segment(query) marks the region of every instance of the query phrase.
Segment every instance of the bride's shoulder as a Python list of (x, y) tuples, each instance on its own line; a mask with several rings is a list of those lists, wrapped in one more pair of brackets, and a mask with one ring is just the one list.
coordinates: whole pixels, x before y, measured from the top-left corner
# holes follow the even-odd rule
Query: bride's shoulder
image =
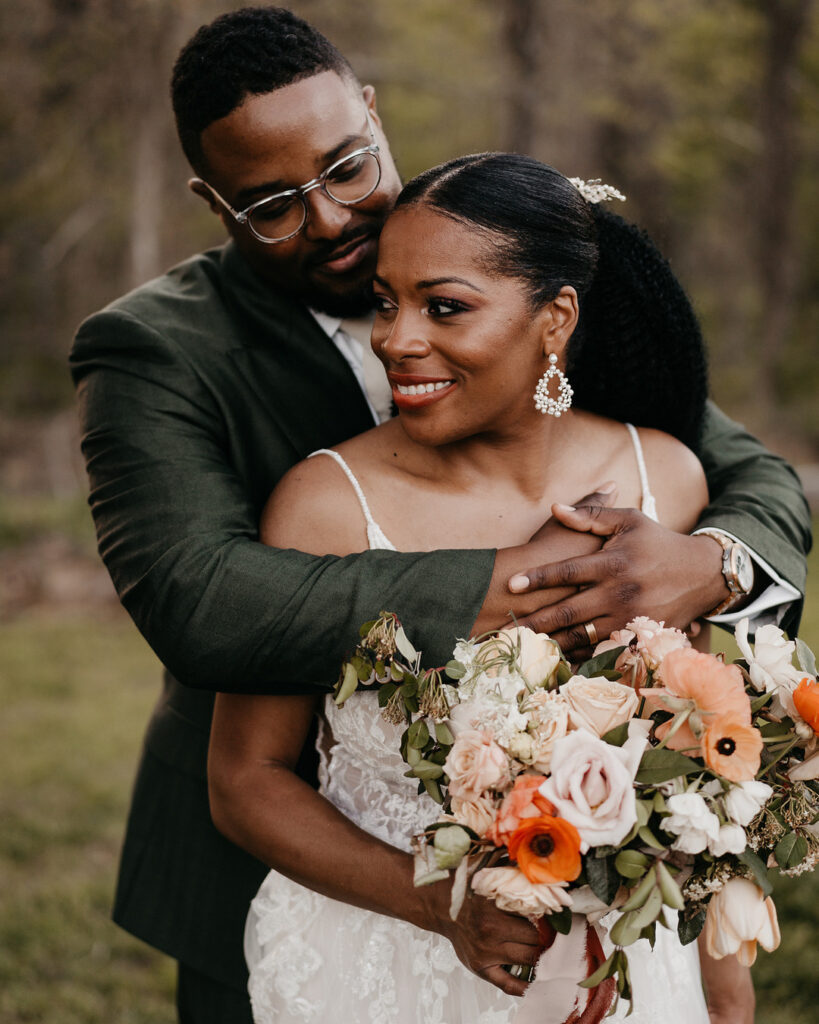
[(322, 450), (296, 464), (282, 477), (265, 505), (260, 522), (260, 540), (267, 545), (283, 548), (292, 548), (314, 554), (330, 554), (343, 555), (364, 550), (368, 547), (365, 518), (353, 479), (366, 479), (384, 445), (386, 424), (336, 446), (327, 454)]
[(695, 453), (675, 437), (656, 429), (640, 427), (638, 433), (646, 466), (649, 485), (657, 503), (658, 517), (663, 524), (679, 531), (688, 531), (695, 525), (701, 511), (708, 504), (708, 493), (705, 475), (701, 462)]

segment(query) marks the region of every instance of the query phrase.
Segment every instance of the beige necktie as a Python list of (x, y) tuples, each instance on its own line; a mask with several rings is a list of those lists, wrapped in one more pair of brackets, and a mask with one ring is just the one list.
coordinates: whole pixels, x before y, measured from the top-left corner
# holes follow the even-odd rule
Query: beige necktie
[(389, 419), (392, 413), (392, 391), (381, 362), (372, 351), (370, 339), (374, 316), (372, 315), (360, 318), (346, 318), (341, 321), (340, 328), (345, 334), (359, 342), (362, 348), (362, 369), (365, 389), (381, 423)]

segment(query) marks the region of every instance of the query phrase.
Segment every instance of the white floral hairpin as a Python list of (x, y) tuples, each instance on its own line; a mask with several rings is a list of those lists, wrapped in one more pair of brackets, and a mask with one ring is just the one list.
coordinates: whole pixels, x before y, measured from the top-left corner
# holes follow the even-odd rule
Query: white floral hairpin
[(586, 180), (579, 178), (568, 178), (569, 181), (589, 203), (597, 203), (614, 200), (626, 201), (626, 196), (612, 186), (602, 183), (601, 179)]

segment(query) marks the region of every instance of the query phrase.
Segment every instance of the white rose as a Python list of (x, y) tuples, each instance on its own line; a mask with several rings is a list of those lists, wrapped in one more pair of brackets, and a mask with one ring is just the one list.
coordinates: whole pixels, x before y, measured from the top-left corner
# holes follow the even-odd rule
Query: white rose
[(482, 869), (476, 873), (472, 881), (472, 888), (477, 894), (493, 900), (501, 910), (531, 918), (559, 911), (564, 907), (571, 905), (571, 896), (565, 891), (569, 882), (550, 884), (530, 882), (517, 867), (495, 867)]
[(586, 678), (581, 676), (573, 676), (567, 683), (560, 687), (559, 692), (567, 701), (570, 706), (570, 720), (574, 728), (586, 728), (601, 738), (605, 733), (633, 717), (639, 705), (639, 695), (629, 686), (601, 677)]
[(569, 733), (555, 743), (552, 755), (552, 773), (539, 790), (555, 806), (557, 814), (563, 817), (577, 828), (581, 839), (581, 852), (586, 852), (589, 846), (616, 845), (622, 841), (636, 822), (636, 807), (633, 783), (647, 740), (639, 736), (632, 737), (621, 747), (611, 746), (583, 728)]
[(716, 839), (708, 839), (708, 850), (714, 857), (721, 857), (728, 853), (739, 854), (745, 851), (747, 843), (747, 839), (744, 829), (736, 824), (724, 824), (719, 827), (719, 831)]
[(766, 898), (761, 889), (748, 879), (734, 877), (709, 901), (704, 932), (707, 954), (716, 959), (735, 954), (739, 962), (745, 966), (750, 966), (755, 962), (757, 941), (768, 951), (776, 949), (781, 941), (775, 907), (770, 897)]
[(726, 812), (731, 821), (741, 826), (747, 826), (756, 816), (773, 793), (772, 787), (763, 782), (755, 780), (734, 783), (724, 796)]
[(529, 724), (529, 730), (532, 741), (532, 766), (545, 775), (550, 771), (552, 754), (554, 744), (567, 733), (569, 726), (569, 705), (558, 691), (549, 691), (538, 689), (526, 697), (520, 708), (526, 713)]
[(801, 676), (793, 666), (792, 661), (795, 650), (795, 642), (787, 639), (782, 630), (771, 624), (760, 627), (755, 634), (754, 646), (752, 649), (748, 638), (749, 622), (748, 618), (743, 618), (736, 626), (735, 636), (738, 647), (748, 663), (751, 680), (757, 690), (771, 692), (781, 685), (793, 686), (795, 675)]
[(710, 810), (704, 798), (698, 793), (687, 792), (670, 796), (666, 801), (666, 805), (671, 814), (662, 820), (661, 826), (664, 830), (678, 836), (671, 847), (682, 852), (694, 854), (703, 852), (709, 845), (709, 841), (714, 843), (718, 840), (720, 828), (719, 818)]

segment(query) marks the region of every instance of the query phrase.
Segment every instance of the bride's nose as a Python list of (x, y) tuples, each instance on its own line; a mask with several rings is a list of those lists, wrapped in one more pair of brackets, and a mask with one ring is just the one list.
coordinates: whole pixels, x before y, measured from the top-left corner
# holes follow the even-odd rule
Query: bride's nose
[(377, 324), (373, 334), (373, 349), (386, 362), (397, 363), (410, 358), (422, 358), (430, 353), (431, 347), (427, 337), (428, 324), (420, 312), (409, 311), (398, 313), (393, 320), (379, 332)]

